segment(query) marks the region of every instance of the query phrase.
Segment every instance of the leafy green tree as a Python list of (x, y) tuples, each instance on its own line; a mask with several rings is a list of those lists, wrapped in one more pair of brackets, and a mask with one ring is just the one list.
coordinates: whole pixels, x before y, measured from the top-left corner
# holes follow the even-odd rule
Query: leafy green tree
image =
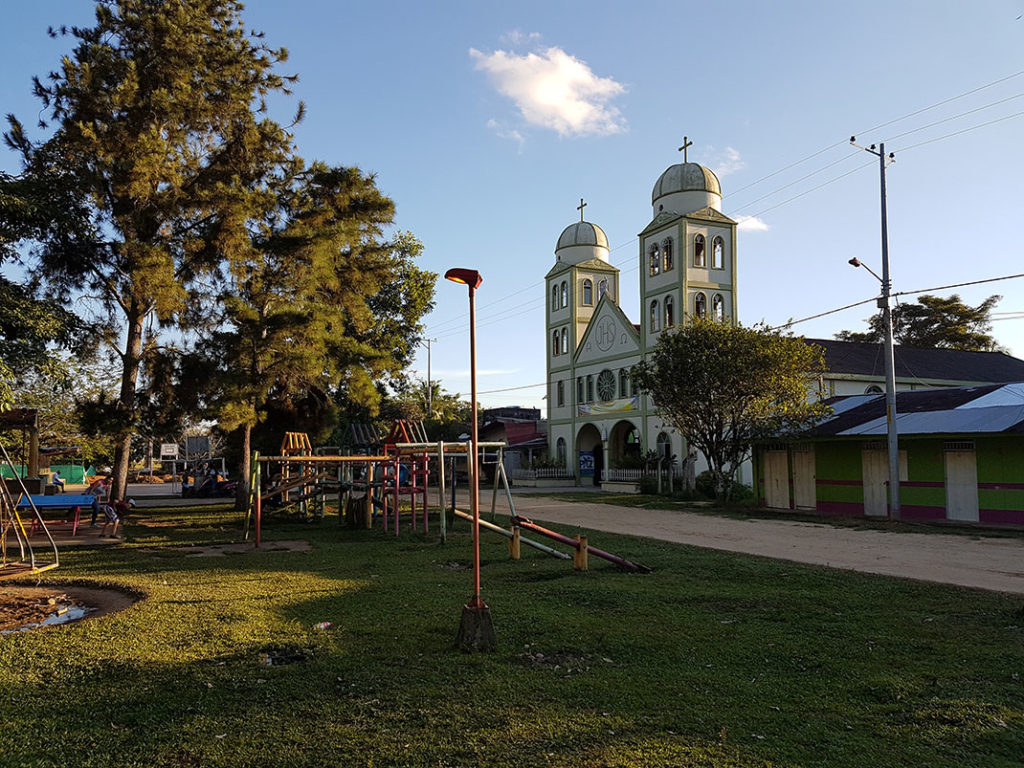
[[(1002, 296), (992, 295), (975, 307), (965, 304), (956, 293), (946, 298), (923, 293), (914, 304), (900, 304), (892, 309), (893, 337), (896, 344), (920, 348), (939, 348), (972, 351), (1003, 351), (991, 332), (991, 312)], [(885, 335), (882, 312), (868, 319), (869, 330), (865, 332), (842, 331), (834, 335), (838, 340), (873, 343), (883, 343)]]
[[(455, 441), (460, 434), (469, 432), (472, 413), (470, 402), (458, 393), (451, 393), (444, 389), (438, 381), (432, 381), (429, 385), (425, 380), (415, 379), (406, 386), (399, 390), (382, 404), (380, 414), (384, 422), (382, 426), (386, 429), (394, 419), (411, 419), (423, 422), (425, 431), (431, 440)], [(428, 399), (428, 387), (431, 395)]]
[(13, 116), (4, 140), (24, 158), (24, 183), (39, 188), (54, 184), (82, 215), (34, 222), (33, 265), (59, 299), (81, 291), (94, 298), (105, 322), (105, 341), (120, 352), (121, 380), (113, 414), (118, 423), (114, 494), (123, 495), (132, 431), (137, 422), (136, 394), (149, 340), (147, 321), (171, 326), (187, 317), (189, 289), (202, 278), (215, 279), (220, 263), (252, 249), (247, 224), (275, 202), (266, 186), (291, 159), (291, 135), (264, 115), (267, 96), (286, 90), (289, 79), (274, 73), (275, 65), (286, 60), (284, 49), (272, 49), (243, 28), (238, 0), (105, 0), (96, 6), (96, 25), (50, 33), (68, 35), (77, 41), (73, 50), (45, 81), (36, 78), (34, 91), (55, 126), (50, 138), (33, 143)]
[(354, 168), (334, 168), (318, 163), (296, 173), (292, 183), (279, 194), (277, 207), (260, 223), (250, 251), (228, 261), (230, 278), (220, 299), (224, 310), (222, 329), (213, 334), (209, 349), (216, 374), (213, 406), (221, 429), (239, 434), (240, 500), (246, 496), (253, 429), (262, 423), (283, 418), (289, 431), (309, 431), (314, 442), (333, 430), (337, 408), (330, 394), (340, 387), (349, 401), (373, 410), (379, 402), (378, 383), (400, 376), (422, 332), (421, 317), (431, 308), (434, 274), (418, 269), (412, 261), (422, 247), (406, 232), (389, 241), (384, 235), (394, 216), (394, 204), (376, 188), (373, 178)]
[(739, 466), (749, 457), (753, 440), (785, 436), (803, 429), (827, 413), (819, 398), (811, 398), (825, 367), (822, 349), (805, 343), (802, 338), (784, 335), (761, 327), (747, 328), (709, 320), (697, 320), (661, 335), (648, 359), (635, 366), (633, 374), (642, 390), (651, 395), (661, 413), (706, 460), (714, 478), (719, 501), (727, 501)]

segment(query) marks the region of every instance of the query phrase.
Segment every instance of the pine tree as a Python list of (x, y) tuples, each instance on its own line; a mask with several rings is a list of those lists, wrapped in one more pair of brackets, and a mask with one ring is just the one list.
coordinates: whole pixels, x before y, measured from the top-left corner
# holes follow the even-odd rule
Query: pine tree
[(54, 123), (52, 136), (35, 143), (12, 115), (5, 140), (23, 156), (26, 183), (59, 188), (83, 215), (50, 222), (36, 229), (35, 269), (59, 299), (82, 291), (95, 299), (105, 321), (105, 340), (120, 351), (121, 378), (115, 413), (118, 425), (114, 493), (123, 495), (140, 373), (148, 350), (147, 319), (164, 326), (182, 323), (190, 307), (189, 290), (201, 280), (215, 281), (222, 261), (243, 258), (252, 249), (247, 224), (276, 202), (270, 184), (291, 158), (291, 135), (264, 115), (269, 94), (285, 91), (292, 78), (277, 75), (273, 68), (288, 57), (285, 50), (268, 48), (259, 35), (247, 34), (240, 17), (242, 5), (235, 0), (106, 0), (97, 4), (95, 26), (51, 31), (78, 41), (70, 55), (45, 80), (35, 79), (35, 92)]
[(331, 431), (335, 406), (331, 394), (341, 387), (349, 401), (373, 408), (379, 396), (377, 382), (400, 375), (422, 333), (420, 319), (432, 306), (434, 274), (420, 270), (412, 261), (420, 252), (419, 242), (405, 232), (388, 241), (384, 231), (393, 222), (394, 204), (378, 190), (372, 177), (355, 168), (334, 168), (318, 163), (295, 173), (290, 183), (279, 191), (278, 204), (261, 223), (248, 251), (228, 261), (230, 277), (219, 300), (223, 309), (222, 328), (213, 334), (209, 348), (214, 375), (214, 409), (221, 429), (239, 432), (239, 501), (247, 497), (253, 429), (277, 413), (290, 415), (288, 429), (295, 431), (302, 411), (323, 437)]

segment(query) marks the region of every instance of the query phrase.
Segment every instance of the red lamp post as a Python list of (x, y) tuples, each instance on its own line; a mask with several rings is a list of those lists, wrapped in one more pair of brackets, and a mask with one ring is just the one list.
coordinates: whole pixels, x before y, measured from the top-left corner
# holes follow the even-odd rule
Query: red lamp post
[(493, 650), (497, 644), (488, 606), (482, 601), (480, 584), (479, 467), (477, 408), (475, 330), (475, 291), (483, 281), (479, 271), (463, 268), (452, 268), (445, 273), (445, 278), (454, 282), (467, 285), (469, 290), (470, 364), (472, 418), (471, 425), (471, 449), (469, 455), (471, 463), (471, 510), (473, 522), (474, 593), (469, 602), (464, 606), (456, 643), (461, 650), (469, 652)]

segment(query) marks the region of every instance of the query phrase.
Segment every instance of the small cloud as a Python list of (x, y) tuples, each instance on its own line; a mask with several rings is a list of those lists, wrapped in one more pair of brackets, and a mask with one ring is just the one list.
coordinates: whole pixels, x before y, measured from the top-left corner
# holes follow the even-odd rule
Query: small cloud
[(511, 140), (517, 142), (521, 151), (525, 140), (523, 136), (518, 130), (509, 128), (501, 124), (492, 118), (487, 123), (487, 127), (493, 131), (499, 138)]
[(499, 40), (503, 43), (512, 46), (523, 46), (538, 44), (541, 39), (541, 34), (536, 32), (526, 33), (517, 29), (504, 34)]
[(525, 120), (530, 124), (554, 130), (561, 136), (609, 135), (626, 131), (626, 122), (620, 111), (608, 102), (626, 92), (625, 86), (610, 78), (601, 78), (594, 74), (586, 63), (568, 54), (557, 46), (522, 56), (502, 50), (487, 54), (472, 48), (469, 52), (477, 69), (485, 71), (498, 92), (513, 100)]
[(737, 219), (739, 231), (753, 232), (768, 231), (770, 227), (761, 219), (754, 216), (739, 216)]
[(722, 177), (727, 176), (745, 168), (745, 163), (741, 158), (740, 153), (732, 147), (726, 147), (724, 151), (724, 157), (720, 157), (717, 164), (713, 170), (718, 177)]

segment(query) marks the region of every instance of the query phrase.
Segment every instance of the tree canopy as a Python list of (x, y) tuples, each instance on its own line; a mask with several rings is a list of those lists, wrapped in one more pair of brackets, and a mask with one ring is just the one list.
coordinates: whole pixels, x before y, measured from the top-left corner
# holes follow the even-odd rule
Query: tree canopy
[(758, 327), (748, 328), (700, 318), (673, 331), (662, 333), (650, 356), (634, 368), (634, 377), (643, 391), (650, 394), (663, 417), (682, 434), (686, 441), (703, 454), (716, 481), (719, 498), (726, 501), (739, 466), (749, 457), (753, 441), (785, 436), (808, 427), (828, 411), (814, 395), (825, 367), (823, 351), (799, 338)]
[[(49, 116), (39, 127), (54, 123), (52, 135), (38, 143), (30, 140), (23, 125), (11, 115), (5, 141), (23, 157), (22, 189), (58, 189), (74, 215), (38, 216), (38, 206), (16, 206), (35, 245), (31, 266), (58, 299), (83, 292), (100, 307), (107, 344), (120, 349), (122, 376), (115, 408), (119, 425), (114, 491), (123, 492), (132, 430), (137, 417), (136, 392), (152, 323), (182, 323), (189, 308), (189, 289), (203, 279), (214, 279), (223, 261), (251, 248), (248, 223), (275, 201), (267, 188), (292, 160), (291, 135), (263, 113), (268, 95), (285, 90), (290, 78), (275, 74), (274, 67), (288, 58), (284, 49), (273, 50), (243, 28), (238, 0), (198, 0), (154, 3), (149, 0), (111, 0), (97, 4), (95, 26), (57, 31), (78, 41), (59, 69), (36, 81), (34, 91)], [(13, 195), (0, 198), (9, 207), (26, 198)]]
[[(1002, 296), (992, 295), (976, 306), (967, 305), (956, 293), (946, 298), (923, 293), (915, 303), (900, 304), (892, 309), (893, 337), (896, 344), (921, 348), (940, 348), (970, 351), (1002, 351), (1001, 347), (991, 332), (991, 312)], [(864, 332), (841, 331), (834, 336), (839, 340), (882, 344), (885, 336), (882, 312), (868, 319), (868, 330)]]

